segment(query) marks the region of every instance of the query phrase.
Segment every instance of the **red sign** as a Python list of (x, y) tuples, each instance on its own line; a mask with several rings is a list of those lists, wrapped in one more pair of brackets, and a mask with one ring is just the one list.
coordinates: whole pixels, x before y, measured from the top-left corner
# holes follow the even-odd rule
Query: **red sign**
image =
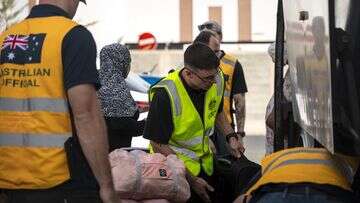
[(149, 50), (156, 49), (157, 43), (156, 44), (156, 39), (154, 35), (150, 33), (146, 32), (147, 33), (142, 33), (139, 37), (138, 44), (138, 48), (142, 50)]

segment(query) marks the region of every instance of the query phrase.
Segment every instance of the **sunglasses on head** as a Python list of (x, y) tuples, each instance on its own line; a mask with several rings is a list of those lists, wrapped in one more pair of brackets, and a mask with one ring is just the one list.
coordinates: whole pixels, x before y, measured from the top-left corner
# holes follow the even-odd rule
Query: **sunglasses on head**
[(203, 24), (198, 26), (199, 31), (202, 31), (206, 29), (211, 30), (216, 32), (217, 34), (222, 35), (222, 32), (218, 30), (214, 24)]

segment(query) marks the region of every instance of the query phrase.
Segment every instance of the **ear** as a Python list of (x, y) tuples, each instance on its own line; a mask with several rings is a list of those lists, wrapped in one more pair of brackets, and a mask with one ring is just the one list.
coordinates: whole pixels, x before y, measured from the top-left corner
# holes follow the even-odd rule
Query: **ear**
[(183, 70), (185, 74), (187, 77), (191, 77), (191, 75), (192, 75), (190, 71), (186, 69)]

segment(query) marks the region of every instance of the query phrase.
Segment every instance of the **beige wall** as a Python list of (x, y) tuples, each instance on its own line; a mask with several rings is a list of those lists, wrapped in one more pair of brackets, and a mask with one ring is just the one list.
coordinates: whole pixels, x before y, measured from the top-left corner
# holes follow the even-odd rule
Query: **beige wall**
[(193, 15), (193, 11), (192, 0), (180, 0), (180, 7), (179, 5), (180, 13), (180, 41), (183, 42), (187, 42), (192, 41), (192, 35)]
[(238, 0), (238, 7), (239, 29), (239, 40), (242, 41), (250, 41), (251, 39), (251, 0)]
[(209, 20), (213, 20), (217, 22), (221, 25), (222, 25), (222, 7), (209, 7)]

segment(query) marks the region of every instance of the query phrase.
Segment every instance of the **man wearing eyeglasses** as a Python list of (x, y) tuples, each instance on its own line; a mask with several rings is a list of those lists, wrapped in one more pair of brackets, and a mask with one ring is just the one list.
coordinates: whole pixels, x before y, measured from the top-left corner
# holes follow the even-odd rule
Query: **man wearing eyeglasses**
[[(220, 59), (220, 67), (224, 74), (225, 81), (224, 106), (224, 110), (227, 119), (234, 128), (235, 124), (233, 115), (235, 114), (237, 131), (240, 141), (246, 135), (244, 130), (246, 110), (245, 107), (245, 94), (247, 91), (247, 87), (242, 67), (238, 60), (235, 57), (228, 54), (218, 48), (217, 50), (214, 50), (217, 54)], [(208, 21), (198, 26), (199, 31), (208, 30), (214, 32), (216, 37), (219, 41), (221, 43), (223, 35), (221, 26), (215, 21)], [(217, 146), (220, 154), (227, 153), (220, 147), (222, 146)], [(223, 138), (221, 136), (217, 136), (217, 139)]]
[[(260, 165), (248, 160), (243, 154), (240, 159), (229, 156), (234, 153), (231, 148), (229, 148), (225, 140), (230, 141), (227, 139), (229, 135), (225, 134), (223, 130), (227, 127), (231, 128), (230, 124), (226, 118), (225, 111), (223, 111), (218, 114), (217, 125), (215, 132), (211, 137), (215, 144), (217, 149), (217, 156), (225, 159), (231, 161), (231, 165), (226, 165), (226, 164), (221, 167), (223, 170), (223, 177), (231, 177), (233, 180), (236, 176), (237, 181), (235, 183), (236, 187), (232, 187), (225, 189), (226, 191), (233, 190), (231, 193), (231, 191), (224, 196), (228, 199), (225, 202), (231, 201), (231, 198), (241, 193), (241, 191), (248, 187), (249, 183), (252, 181), (253, 177), (260, 169)], [(214, 32), (209, 30), (205, 30), (200, 32), (198, 36), (195, 38), (194, 43), (201, 43), (205, 44), (211, 48), (220, 59), (222, 52), (220, 49), (220, 43), (216, 36)], [(242, 144), (242, 140), (238, 137), (238, 141)], [(224, 187), (229, 187), (228, 185), (224, 185)], [(220, 133), (217, 136), (216, 133)], [(231, 168), (231, 170), (227, 169)]]
[[(196, 43), (189, 46), (184, 53), (184, 58), (185, 68), (171, 73), (166, 77), (151, 88), (150, 93), (150, 99), (151, 103), (147, 121), (144, 133), (144, 137), (150, 140), (152, 150), (163, 155), (176, 154), (185, 164), (187, 171), (187, 179), (192, 189), (192, 195), (189, 202), (207, 202), (214, 201), (216, 193), (208, 193), (214, 191), (214, 187), (216, 183), (217, 170), (214, 157), (209, 145), (209, 137), (214, 131), (214, 127), (222, 108), (224, 88), (224, 81), (222, 73), (219, 69), (219, 60), (215, 53), (205, 44)], [(229, 124), (229, 128), (223, 129), (229, 135), (228, 139), (231, 147), (234, 151), (234, 156), (239, 157), (244, 147), (238, 142), (235, 134), (231, 134), (233, 131)]]

